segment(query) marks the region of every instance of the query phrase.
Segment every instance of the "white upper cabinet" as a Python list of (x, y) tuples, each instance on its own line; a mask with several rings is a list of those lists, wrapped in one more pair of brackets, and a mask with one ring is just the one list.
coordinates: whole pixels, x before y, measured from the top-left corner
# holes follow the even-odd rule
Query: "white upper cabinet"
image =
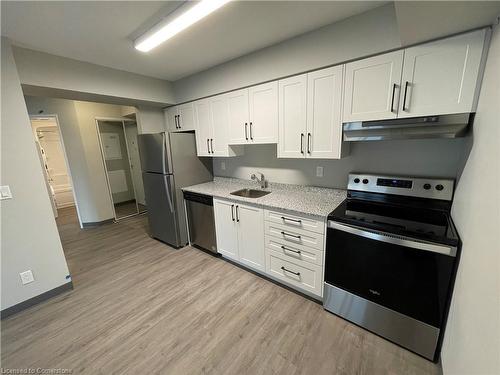
[(249, 122), (248, 135), (250, 139), (249, 143), (259, 144), (274, 143), (278, 143), (278, 81), (271, 82), (249, 88)]
[(212, 135), (210, 139), (210, 148), (213, 156), (228, 156), (228, 139), (229, 123), (227, 98), (223, 95), (210, 98), (210, 105), (212, 125), (213, 125), (212, 131)]
[(307, 75), (307, 121), (306, 152), (307, 157), (311, 158), (332, 159), (341, 158), (342, 132), (342, 120), (341, 116), (342, 110), (343, 67), (343, 66), (338, 66), (313, 72)]
[(345, 77), (343, 122), (389, 119), (396, 118), (399, 98), (401, 89), (400, 84), (404, 50), (393, 52), (357, 61), (352, 62), (345, 65)]
[(210, 143), (210, 139), (214, 137), (212, 137), (212, 121), (211, 116), (210, 103), (208, 99), (202, 99), (194, 103), (194, 110), (196, 126), (196, 133), (195, 131), (197, 150), (197, 156), (212, 156), (211, 152)]
[(248, 93), (248, 89), (242, 89), (226, 94), (228, 106), (229, 126), (229, 144), (247, 144), (249, 139), (248, 134), (249, 112)]
[(177, 106), (178, 110), (177, 125), (177, 130), (182, 131), (190, 131), (195, 130), (196, 126), (195, 125), (195, 121), (194, 106), (192, 102), (188, 103)]
[(343, 66), (338, 66), (292, 77), (279, 81), (279, 129), (278, 158), (308, 158), (337, 159), (342, 157), (342, 121), (341, 117), (342, 107)]
[(278, 157), (283, 158), (301, 158), (305, 157), (305, 139), (307, 131), (306, 127), (307, 123), (306, 113), (307, 99), (307, 73), (301, 75), (292, 77), (285, 79), (279, 81), (279, 130)]
[(409, 117), (471, 112), (475, 111), (475, 106), (478, 92), (477, 88), (481, 65), (486, 30), (480, 30), (475, 32), (461, 35), (405, 49), (403, 69), (401, 82), (402, 90), (398, 117)]
[(177, 117), (178, 111), (176, 106), (172, 106), (174, 107), (168, 107), (168, 108), (164, 110), (164, 112), (166, 127), (167, 131), (172, 132), (178, 130), (177, 127)]

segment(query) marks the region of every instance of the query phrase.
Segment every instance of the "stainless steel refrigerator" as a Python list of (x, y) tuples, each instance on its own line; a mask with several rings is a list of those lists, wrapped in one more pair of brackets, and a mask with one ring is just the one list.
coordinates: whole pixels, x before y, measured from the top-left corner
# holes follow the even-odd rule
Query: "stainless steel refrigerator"
[(198, 158), (196, 154), (196, 145), (194, 133), (164, 133), (138, 135), (138, 141), (150, 230), (152, 237), (175, 247), (185, 246), (188, 242), (185, 209), (183, 201), (182, 188), (188, 186), (213, 180), (211, 159), (205, 158)]

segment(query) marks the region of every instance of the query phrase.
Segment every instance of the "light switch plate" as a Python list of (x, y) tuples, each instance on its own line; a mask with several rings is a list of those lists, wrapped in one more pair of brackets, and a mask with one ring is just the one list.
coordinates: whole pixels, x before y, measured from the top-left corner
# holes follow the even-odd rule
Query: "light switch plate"
[(317, 166), (316, 169), (316, 177), (323, 177), (324, 175), (324, 167), (320, 166)]
[(10, 188), (10, 186), (6, 185), (2, 186), (0, 186), (0, 200), (8, 199), (12, 199), (12, 194)]
[(226, 166), (225, 161), (222, 161), (221, 164), (221, 169), (224, 170), (226, 169)]
[(33, 282), (34, 280), (33, 274), (31, 270), (28, 270), (20, 273), (21, 280), (23, 285)]

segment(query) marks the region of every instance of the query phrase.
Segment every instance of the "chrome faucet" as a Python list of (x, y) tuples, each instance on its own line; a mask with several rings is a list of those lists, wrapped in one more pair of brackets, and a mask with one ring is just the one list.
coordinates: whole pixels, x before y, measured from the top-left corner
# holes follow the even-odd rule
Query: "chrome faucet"
[(259, 180), (256, 175), (257, 174), (252, 174), (251, 177), (252, 180), (255, 180), (260, 183), (260, 187), (263, 189), (265, 189), (267, 186), (268, 185), (266, 180), (265, 179), (265, 175), (259, 172), (255, 172), (261, 175), (261, 177)]

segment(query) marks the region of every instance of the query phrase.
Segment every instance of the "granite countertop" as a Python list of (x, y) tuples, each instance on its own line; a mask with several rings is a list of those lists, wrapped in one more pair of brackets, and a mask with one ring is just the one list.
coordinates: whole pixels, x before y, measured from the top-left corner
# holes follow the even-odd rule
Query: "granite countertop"
[(272, 183), (264, 190), (272, 192), (260, 198), (248, 198), (231, 195), (230, 193), (240, 189), (249, 188), (260, 190), (260, 187), (257, 182), (233, 178), (215, 177), (213, 181), (183, 188), (182, 190), (190, 192), (208, 195), (218, 198), (230, 199), (237, 202), (246, 203), (265, 208), (285, 210), (294, 213), (312, 215), (325, 219), (346, 197), (346, 190), (315, 187), (311, 186)]

